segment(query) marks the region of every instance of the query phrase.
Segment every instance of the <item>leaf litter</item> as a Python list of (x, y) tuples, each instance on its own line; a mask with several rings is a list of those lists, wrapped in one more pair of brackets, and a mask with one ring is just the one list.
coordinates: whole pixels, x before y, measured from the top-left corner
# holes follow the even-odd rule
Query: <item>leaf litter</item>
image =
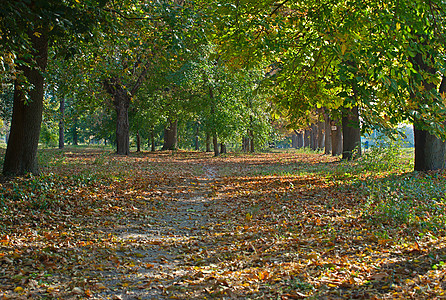
[[(368, 172), (360, 167), (361, 163), (339, 162), (337, 158), (307, 153), (236, 154), (215, 158), (203, 153), (181, 151), (133, 154), (128, 157), (117, 156), (105, 151), (68, 149), (43, 153), (45, 169), (44, 175), (5, 180), (1, 183), (0, 272), (0, 296), (4, 299), (248, 299), (396, 299), (445, 299), (446, 284), (444, 215), (444, 190), (435, 188), (446, 183), (445, 174), (441, 172), (426, 175), (400, 172)], [(412, 203), (405, 213), (397, 209), (407, 202)], [(410, 194), (419, 192), (428, 198), (418, 199)]]

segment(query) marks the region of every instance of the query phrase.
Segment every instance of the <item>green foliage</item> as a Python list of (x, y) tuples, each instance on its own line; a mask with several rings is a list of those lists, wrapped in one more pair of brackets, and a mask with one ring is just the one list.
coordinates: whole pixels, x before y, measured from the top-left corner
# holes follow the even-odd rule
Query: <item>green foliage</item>
[(12, 188), (5, 188), (3, 185), (1, 195), (14, 201), (26, 202), (25, 206), (30, 209), (43, 210), (50, 208), (55, 208), (61, 202), (61, 198), (58, 195), (58, 189), (62, 189), (63, 185), (61, 179), (56, 175), (52, 173), (48, 173), (48, 174), (37, 176), (30, 175), (26, 177), (18, 179), (12, 182)]
[(367, 200), (364, 206), (364, 217), (372, 222), (381, 223), (385, 225), (398, 226), (403, 226), (436, 232), (443, 231), (446, 225), (446, 188), (441, 178), (436, 174), (429, 175), (413, 173), (399, 176), (393, 176), (380, 180), (370, 180), (366, 183), (365, 188), (367, 196)]
[(360, 161), (361, 166), (366, 170), (380, 172), (400, 170), (406, 170), (407, 165), (402, 158), (404, 154), (401, 139), (395, 139), (397, 140), (383, 137), (379, 137), (375, 142), (368, 150), (364, 151)]
[(51, 126), (46, 123), (43, 123), (41, 128), (39, 141), (45, 145), (47, 147), (56, 147), (58, 144), (58, 128), (54, 126)]

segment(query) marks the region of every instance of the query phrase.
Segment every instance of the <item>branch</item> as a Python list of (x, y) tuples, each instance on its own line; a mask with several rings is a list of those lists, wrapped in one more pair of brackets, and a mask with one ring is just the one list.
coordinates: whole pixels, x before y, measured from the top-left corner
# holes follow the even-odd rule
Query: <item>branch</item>
[(310, 66), (310, 70), (309, 68), (305, 75), (305, 76), (302, 81), (300, 86), (299, 86), (298, 90), (300, 90), (305, 83), (307, 79), (308, 76), (313, 69), (315, 67), (319, 60), (322, 55), (323, 50), (321, 49), (318, 54), (318, 55), (315, 60), (312, 66)]
[(441, 34), (439, 29), (438, 26), (435, 16), (435, 14), (433, 8), (432, 2), (429, 0), (428, 2), (431, 14), (432, 14), (434, 28), (437, 33), (439, 36), (440, 38), (441, 36)]
[(446, 93), (446, 76), (444, 75), (443, 74), (442, 79), (439, 89), (439, 93), (442, 94)]
[(124, 19), (129, 20), (154, 20), (159, 21), (157, 20), (162, 20), (162, 18), (158, 18), (154, 19), (154, 18), (148, 16), (144, 17), (130, 17), (125, 15), (121, 12), (117, 10), (108, 8), (103, 8), (104, 11), (113, 13), (118, 15)]
[(288, 2), (290, 0), (285, 0), (285, 1), (277, 5), (277, 7), (271, 12), (270, 17), (274, 15), (276, 12), (278, 10)]
[(142, 71), (134, 85), (130, 92), (130, 94), (132, 97), (134, 96), (141, 85), (148, 71), (148, 68), (151, 62), (149, 61), (147, 62), (146, 62)]

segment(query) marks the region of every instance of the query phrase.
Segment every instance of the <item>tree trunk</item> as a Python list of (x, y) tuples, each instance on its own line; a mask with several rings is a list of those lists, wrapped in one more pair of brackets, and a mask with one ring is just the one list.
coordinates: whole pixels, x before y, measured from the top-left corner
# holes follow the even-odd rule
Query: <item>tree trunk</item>
[(177, 149), (177, 129), (178, 121), (176, 120), (174, 121), (168, 120), (168, 124), (164, 131), (164, 143), (162, 149), (163, 150), (173, 150)]
[(295, 133), (291, 135), (291, 140), (292, 146), (291, 144), (292, 148), (293, 148), (297, 149), (298, 147), (298, 138), (297, 133), (296, 135)]
[(249, 146), (249, 138), (247, 137), (243, 137), (242, 140), (242, 151), (244, 152), (248, 152)]
[(252, 153), (256, 152), (255, 151), (254, 136), (254, 131), (251, 129), (249, 133), (249, 142), (250, 150), (248, 150)]
[(65, 104), (65, 100), (63, 97), (60, 101), (60, 111), (59, 130), (59, 149), (63, 149), (64, 147), (64, 120)]
[(315, 151), (318, 148), (317, 143), (318, 139), (317, 138), (317, 126), (315, 124), (311, 124), (310, 137), (311, 138), (310, 142), (310, 146), (311, 150)]
[(211, 137), (209, 132), (206, 132), (206, 152), (211, 152), (211, 146), (210, 148), (211, 141)]
[(356, 106), (352, 108), (344, 111), (342, 118), (342, 124), (343, 144), (342, 159), (350, 160), (361, 156), (361, 139), (358, 107)]
[(342, 154), (343, 150), (343, 144), (342, 127), (340, 126), (340, 122), (337, 120), (332, 120), (331, 123), (331, 132), (332, 152), (332, 156), (337, 156)]
[(310, 148), (311, 144), (311, 130), (312, 129), (308, 128), (304, 130), (304, 147), (306, 148)]
[[(424, 171), (444, 169), (445, 167), (446, 141), (445, 141), (430, 133), (425, 129), (426, 125), (424, 120), (414, 120), (414, 124), (415, 154), (414, 171)], [(418, 53), (410, 60), (414, 65), (416, 70), (421, 74), (426, 73), (432, 75), (436, 73), (435, 69), (427, 64), (423, 59), (422, 54)], [(423, 79), (424, 93), (428, 93), (436, 88), (435, 84), (427, 81), (429, 80)], [(446, 77), (443, 75), (439, 90), (440, 94), (446, 93)], [(424, 103), (423, 99), (413, 99), (418, 102), (420, 107)], [(416, 97), (411, 94), (412, 99)]]
[[(420, 129), (422, 126), (422, 122), (414, 122), (415, 153), (415, 158), (414, 171), (424, 171), (444, 169), (445, 167), (446, 142), (436, 136), (431, 134), (426, 130)], [(446, 77), (444, 75), (442, 81), (440, 85), (439, 94), (446, 93)], [(425, 84), (425, 86), (430, 87)]]
[(118, 78), (112, 78), (103, 82), (105, 89), (113, 98), (113, 102), (115, 110), (117, 115), (116, 138), (117, 154), (123, 155), (127, 155), (130, 153), (129, 144), (129, 126), (128, 111), (131, 99), (131, 95), (122, 84)]
[(430, 134), (428, 131), (419, 129), (417, 128), (417, 124), (414, 124), (415, 151), (415, 160), (414, 171), (424, 171), (444, 169), (445, 167), (445, 142), (440, 139), (434, 135)]
[(317, 125), (317, 148), (318, 150), (322, 150), (324, 146), (325, 140), (325, 123), (323, 122), (318, 122)]
[(117, 154), (122, 155), (129, 155), (130, 151), (129, 146), (129, 127), (128, 110), (130, 102), (130, 98), (124, 90), (120, 90), (120, 92), (116, 92), (114, 96), (114, 100), (115, 108), (117, 115), (116, 139), (117, 149)]
[(296, 132), (297, 140), (297, 147), (298, 149), (303, 148), (304, 144), (303, 132)]
[(151, 151), (154, 152), (155, 152), (156, 149), (155, 144), (155, 135), (153, 127), (150, 132), (151, 147)]
[(213, 144), (214, 152), (214, 156), (219, 156), (220, 153), (219, 152), (218, 142), (217, 138), (217, 134), (215, 132), (213, 135)]
[[(248, 133), (248, 134), (250, 141), (250, 152), (253, 153), (255, 152), (254, 132), (254, 124), (253, 117), (251, 114), (250, 119), (250, 129)], [(251, 107), (251, 104), (250, 105)]]
[(195, 140), (195, 150), (198, 151), (199, 151), (199, 122), (197, 122), (196, 125)]
[(138, 130), (136, 137), (137, 148), (137, 152), (140, 152), (141, 150), (141, 140), (139, 131)]
[(226, 154), (227, 152), (226, 148), (226, 144), (222, 143), (220, 145), (220, 153), (222, 154)]
[(30, 100), (27, 100), (25, 92), (21, 82), (17, 79), (15, 83), (13, 109), (10, 133), (3, 168), (3, 174), (8, 175), (21, 175), (30, 172), (35, 174), (39, 174), (39, 168), (37, 162), (37, 151), (41, 126), (43, 107), (44, 85), (44, 78), (42, 74), (46, 70), (48, 55), (48, 38), (46, 30), (46, 26), (42, 26), (40, 34), (28, 33), (31, 44), (34, 50), (32, 55), (37, 65), (36, 67), (20, 66), (19, 68), (27, 79), (29, 84), (33, 86), (28, 95)]
[(74, 117), (74, 121), (73, 125), (72, 130), (71, 129), (72, 135), (73, 145), (77, 146), (78, 144), (78, 133), (77, 129), (78, 125), (78, 116)]
[(325, 155), (329, 155), (331, 151), (332, 147), (331, 134), (331, 122), (329, 114), (327, 109), (324, 109), (324, 119), (325, 131), (324, 129), (325, 137), (325, 141), (324, 145), (325, 149), (324, 153)]

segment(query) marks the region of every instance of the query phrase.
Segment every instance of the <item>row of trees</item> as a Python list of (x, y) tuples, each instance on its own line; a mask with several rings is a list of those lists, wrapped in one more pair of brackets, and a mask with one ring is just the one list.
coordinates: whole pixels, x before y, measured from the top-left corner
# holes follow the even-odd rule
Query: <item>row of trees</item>
[[(445, 69), (445, 1), (300, 1), (294, 4), (287, 1), (277, 4), (261, 29), (264, 40), (250, 44), (269, 45), (274, 40), (277, 47), (271, 50), (272, 55), (280, 57), (280, 70), (271, 81), (271, 87), (276, 89), (276, 102), (287, 111), (296, 124), (309, 122), (313, 110), (324, 107), (331, 119), (341, 121), (343, 133), (343, 158), (349, 158), (360, 145), (360, 128), (364, 131), (376, 128), (389, 132), (393, 131), (396, 125), (404, 121), (413, 123), (415, 134), (415, 170), (428, 170), (444, 168), (445, 158), (445, 94), (446, 90)], [(253, 0), (252, 7), (259, 7)], [(253, 18), (245, 14), (248, 21)]]
[(277, 118), (286, 118), (290, 129), (301, 130), (314, 121), (315, 110), (332, 128), (343, 128), (343, 158), (352, 159), (354, 153), (360, 154), (360, 131), (377, 128), (390, 132), (402, 121), (413, 122), (415, 130), (415, 170), (443, 169), (445, 150), (445, 69), (444, 0), (418, 1), (363, 1), (307, 0), (298, 2), (261, 0), (229, 1), (189, 1), (175, 0), (141, 1), (73, 0), (51, 1), (21, 0), (5, 3), (0, 15), (2, 71), (0, 75), (4, 92), (13, 85), (13, 107), (10, 136), (3, 170), (4, 174), (22, 174), (26, 172), (38, 172), (36, 153), (42, 118), (44, 96), (58, 104), (66, 120), (70, 115), (73, 125), (88, 114), (94, 136), (111, 140), (110, 127), (115, 126), (114, 140), (119, 154), (128, 155), (130, 133), (152, 139), (159, 124), (164, 124), (165, 149), (175, 148), (178, 122), (192, 124), (212, 141), (216, 156), (220, 145), (236, 140), (242, 141), (245, 149), (252, 149), (255, 144), (266, 141)]

